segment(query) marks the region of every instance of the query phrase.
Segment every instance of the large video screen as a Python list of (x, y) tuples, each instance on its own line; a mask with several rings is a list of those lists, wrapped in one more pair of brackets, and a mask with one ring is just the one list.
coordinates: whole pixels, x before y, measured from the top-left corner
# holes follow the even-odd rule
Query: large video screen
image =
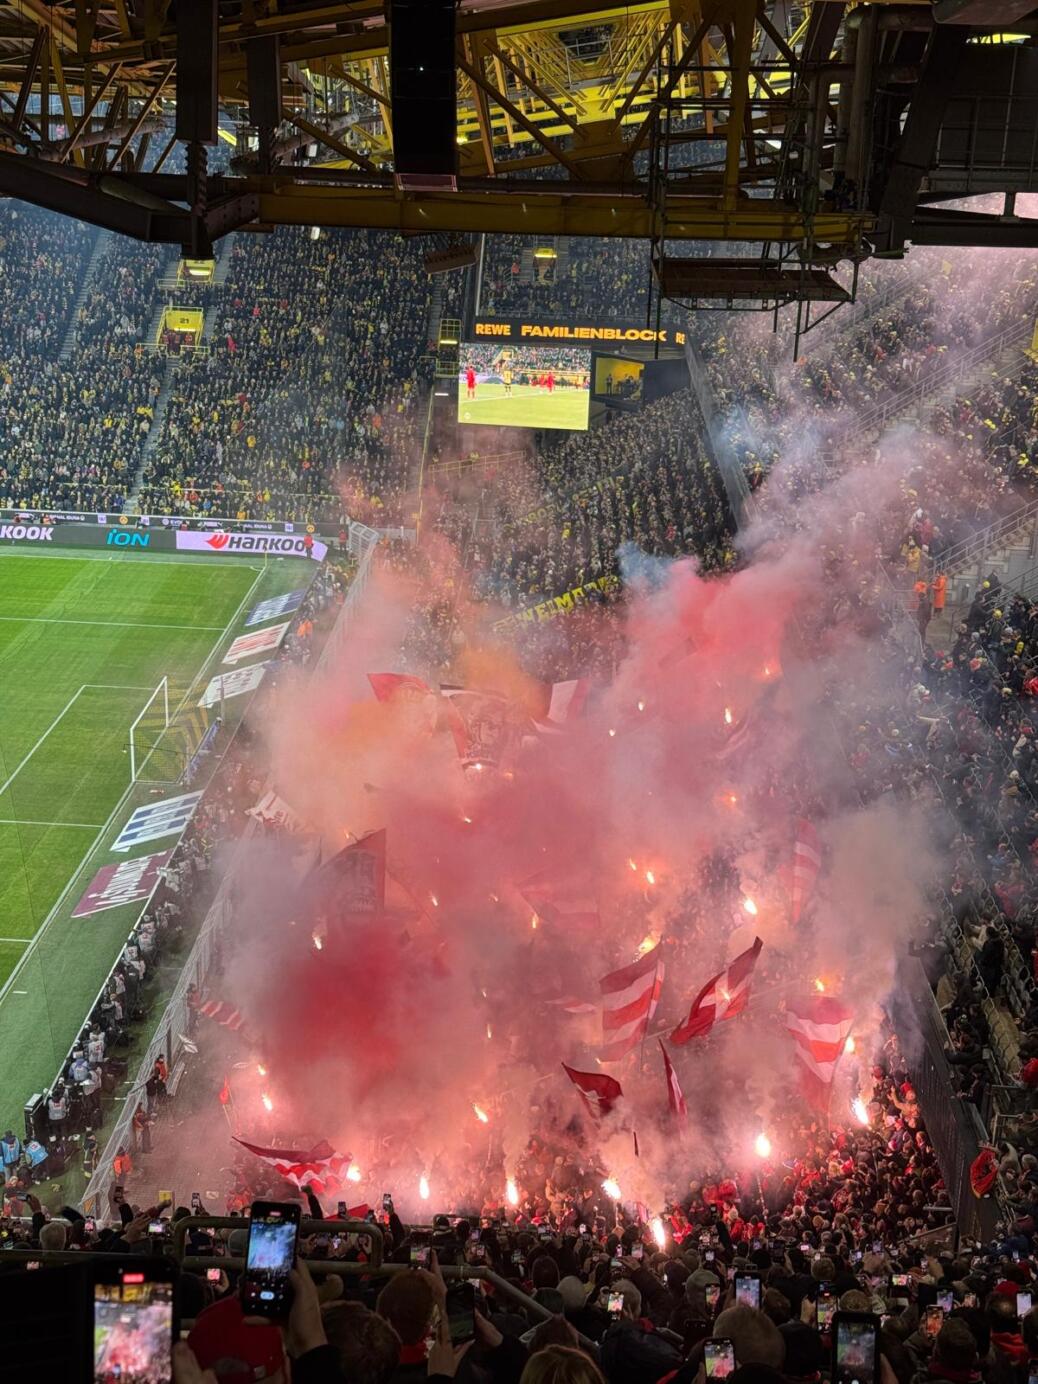
[(617, 404), (640, 405), (642, 401), (645, 361), (609, 355), (594, 353), (594, 396)]
[(587, 430), (589, 417), (591, 354), (588, 350), (572, 347), (510, 345), (484, 342), (459, 345), (458, 422), (465, 424), (570, 430)]

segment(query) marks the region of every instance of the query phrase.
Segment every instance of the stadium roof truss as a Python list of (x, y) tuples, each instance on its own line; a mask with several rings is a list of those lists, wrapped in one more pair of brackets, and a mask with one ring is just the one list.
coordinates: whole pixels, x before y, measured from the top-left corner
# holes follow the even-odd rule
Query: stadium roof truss
[[(974, 191), (1038, 190), (1033, 131), (1038, 130), (1038, 72), (1028, 0), (945, 0), (847, 7), (839, 0), (646, 0), (622, 6), (593, 0), (459, 0), (456, 16), (457, 165), (440, 184), (417, 185), (395, 175), (389, 4), (374, 0), (323, 5), (308, 0), (0, 0), (0, 190), (139, 238), (180, 243), (188, 255), (207, 257), (215, 239), (235, 228), (288, 224), (380, 227), (414, 234), (491, 232), (632, 237), (649, 241), (663, 292), (686, 302), (743, 295), (738, 267), (756, 260), (757, 288), (767, 281), (775, 297), (835, 298), (829, 268), (877, 250), (898, 254), (907, 241), (1034, 244), (1034, 223), (1020, 222), (1010, 201), (997, 217), (960, 217), (932, 203)], [(727, 242), (724, 275), (703, 277), (704, 242)], [(235, 146), (229, 172), (217, 172), (208, 151), (217, 138)], [(983, 47), (988, 68), (973, 71)]]

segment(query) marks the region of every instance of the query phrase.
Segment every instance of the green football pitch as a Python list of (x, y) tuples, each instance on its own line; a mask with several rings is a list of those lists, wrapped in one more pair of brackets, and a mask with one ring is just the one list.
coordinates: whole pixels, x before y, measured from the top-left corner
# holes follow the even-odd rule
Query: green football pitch
[[(21, 1128), (20, 1109), (29, 1096), (51, 1082), (143, 907), (130, 902), (77, 920), (70, 914), (99, 866), (127, 857), (112, 856), (111, 844), (134, 807), (154, 799), (156, 778), (168, 776), (175, 756), (167, 753), (162, 773), (139, 772), (142, 783), (131, 785), (129, 730), (163, 676), (168, 678), (170, 716), (179, 704), (194, 706), (223, 653), (257, 601), (303, 586), (311, 574), (306, 564), (281, 561), (252, 565), (237, 559), (191, 560), (139, 554), (58, 557), (0, 550), (0, 1128)], [(176, 837), (143, 845), (141, 853), (168, 849)], [(186, 791), (172, 784), (167, 795)]]
[(460, 380), (458, 388), (458, 420), (463, 423), (547, 429), (582, 430), (588, 428), (589, 391), (569, 387), (557, 388), (550, 394), (544, 387), (513, 384), (511, 396), (505, 396), (503, 384), (477, 384), (475, 400), (467, 399), (464, 380)]

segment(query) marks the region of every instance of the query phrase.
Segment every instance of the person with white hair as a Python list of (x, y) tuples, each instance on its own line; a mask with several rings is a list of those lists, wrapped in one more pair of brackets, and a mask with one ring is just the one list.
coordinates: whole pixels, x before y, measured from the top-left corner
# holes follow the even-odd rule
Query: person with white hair
[(68, 1241), (69, 1224), (66, 1220), (58, 1218), (50, 1221), (42, 1226), (39, 1233), (40, 1249), (46, 1251), (62, 1251), (66, 1249)]

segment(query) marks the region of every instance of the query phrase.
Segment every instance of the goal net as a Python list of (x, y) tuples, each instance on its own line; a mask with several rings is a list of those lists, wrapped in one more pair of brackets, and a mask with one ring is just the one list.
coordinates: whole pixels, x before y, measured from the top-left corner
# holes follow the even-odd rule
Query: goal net
[(204, 711), (194, 707), (171, 710), (169, 678), (164, 676), (154, 689), (131, 725), (129, 733), (130, 780), (168, 784), (179, 782), (184, 775), (207, 727), (208, 719)]

